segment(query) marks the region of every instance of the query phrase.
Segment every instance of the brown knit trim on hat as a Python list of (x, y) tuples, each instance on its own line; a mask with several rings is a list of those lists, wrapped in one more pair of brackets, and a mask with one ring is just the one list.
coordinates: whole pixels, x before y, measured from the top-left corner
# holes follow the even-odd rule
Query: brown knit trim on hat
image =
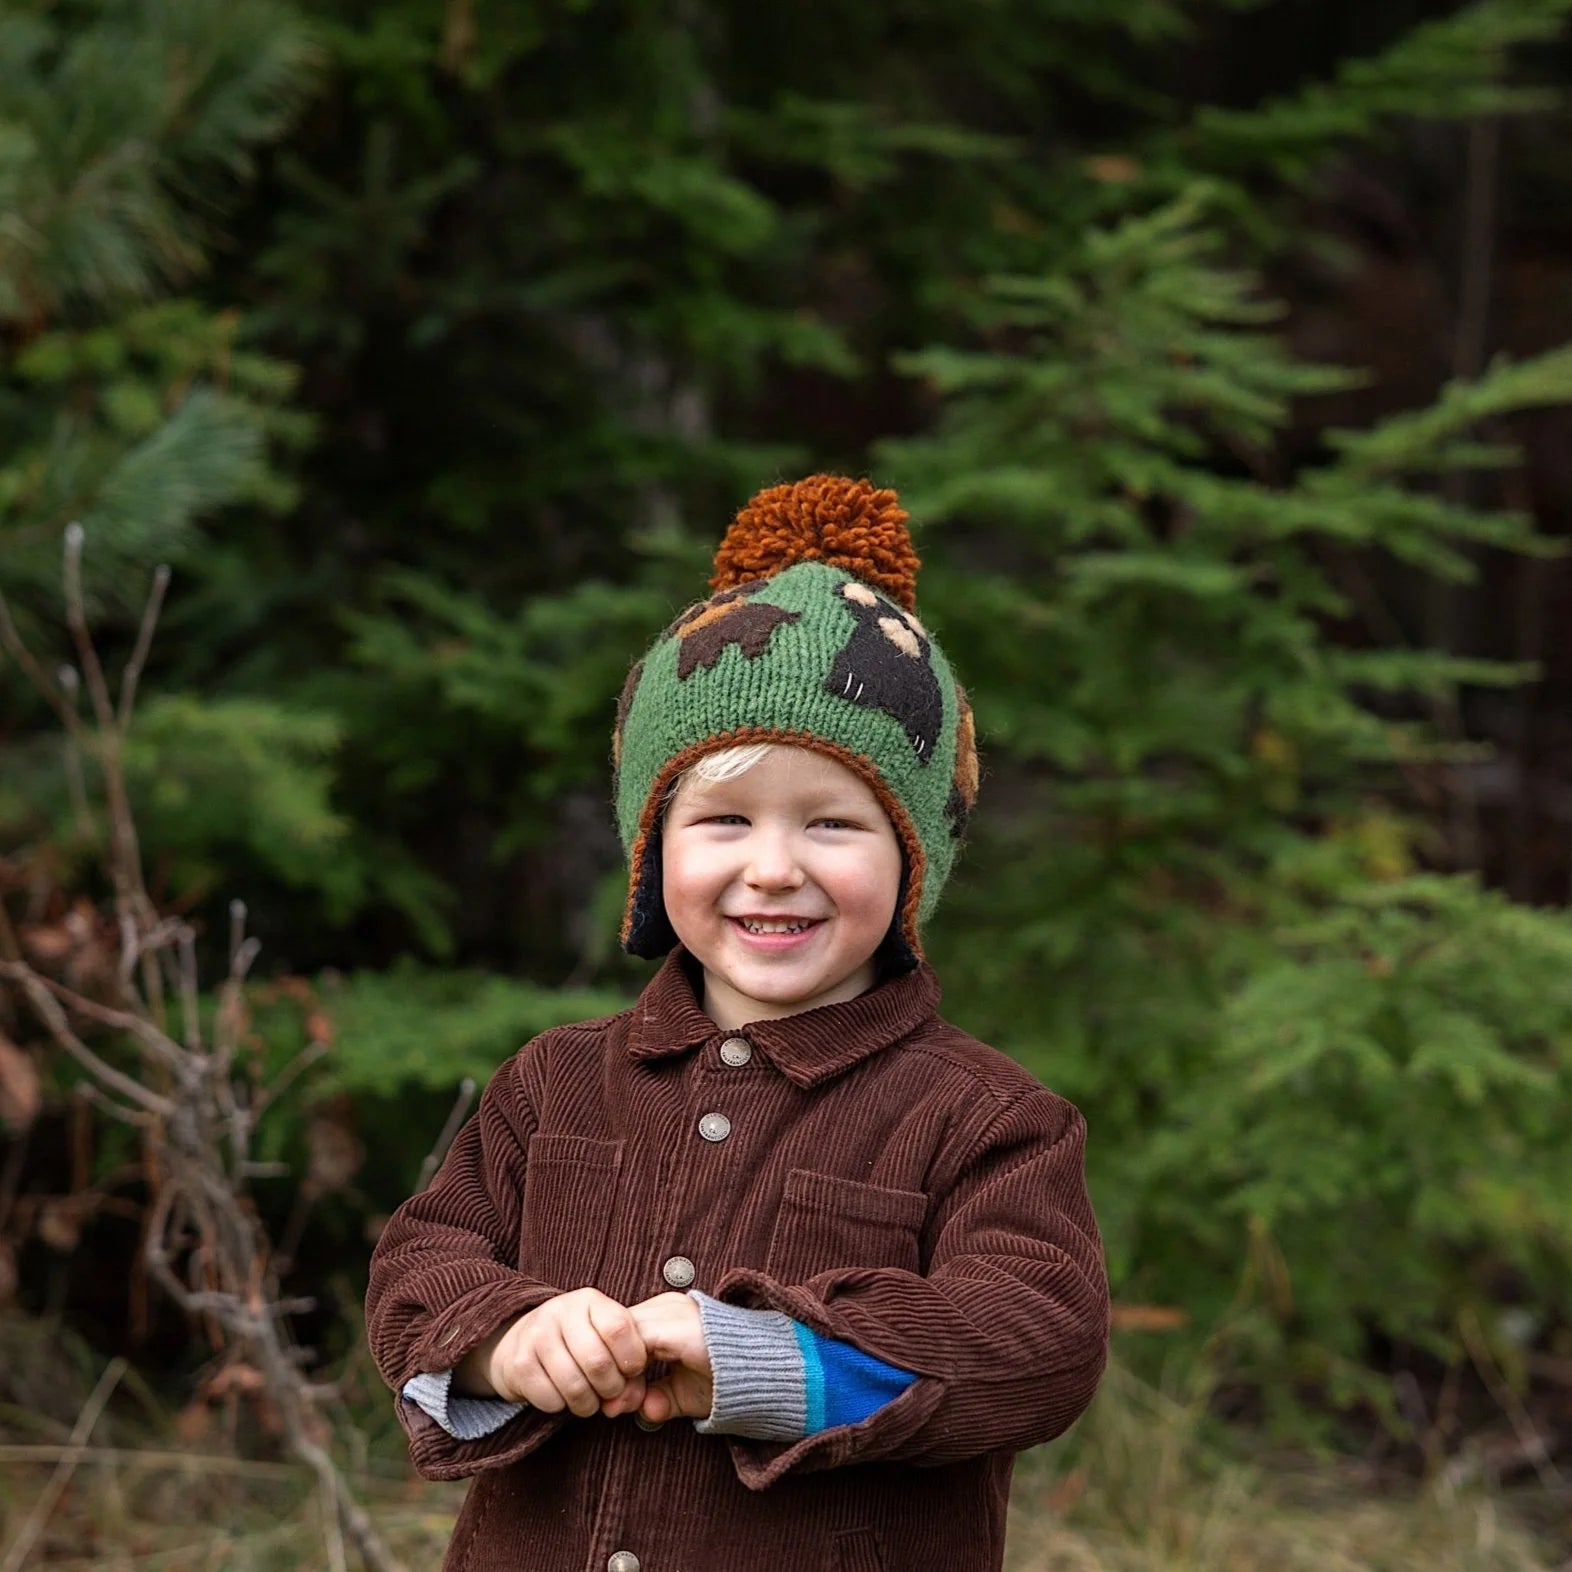
[(869, 481), (819, 473), (796, 482), (761, 490), (740, 510), (716, 553), (711, 588), (720, 591), (773, 576), (803, 561), (822, 561), (884, 591), (909, 612), (915, 609), (918, 558), (906, 527), (907, 515), (893, 490), (875, 488)]
[(768, 742), (800, 747), (826, 756), (848, 768), (873, 791), (896, 833), (907, 860), (907, 892), (898, 916), (902, 934), (918, 962), (924, 958), (916, 927), (926, 863), (920, 839), (904, 807), (868, 757), (842, 745), (799, 729), (746, 725), (713, 735), (678, 752), (665, 764), (653, 782), (640, 816), (639, 826), (629, 856), (629, 892), (618, 942), (626, 945), (630, 935), (634, 900), (639, 888), (645, 851), (665, 804), (667, 791), (683, 772), (708, 753), (743, 744)]

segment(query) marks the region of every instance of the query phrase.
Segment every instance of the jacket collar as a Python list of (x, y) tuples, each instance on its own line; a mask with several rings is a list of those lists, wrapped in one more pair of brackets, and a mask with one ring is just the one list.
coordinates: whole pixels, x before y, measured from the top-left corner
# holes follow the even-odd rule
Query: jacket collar
[(811, 1087), (833, 1078), (869, 1056), (911, 1035), (935, 1014), (940, 995), (938, 979), (926, 963), (847, 1002), (823, 1006), (797, 1015), (754, 1022), (733, 1032), (721, 1030), (699, 1005), (689, 973), (686, 953), (680, 945), (671, 951), (636, 1003), (628, 1043), (629, 1055), (642, 1061), (678, 1055), (700, 1045), (733, 1036), (744, 1037), (796, 1086)]

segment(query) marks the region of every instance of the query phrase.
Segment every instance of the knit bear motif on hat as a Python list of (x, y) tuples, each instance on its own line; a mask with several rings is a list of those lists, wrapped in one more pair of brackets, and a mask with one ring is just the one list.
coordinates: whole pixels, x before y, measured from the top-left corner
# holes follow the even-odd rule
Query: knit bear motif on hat
[(631, 671), (618, 703), (613, 745), (619, 830), (630, 861), (630, 891), (621, 940), (630, 953), (654, 958), (677, 942), (661, 900), (660, 821), (673, 782), (703, 754), (745, 742), (774, 741), (810, 748), (842, 762), (870, 786), (896, 829), (904, 860), (901, 902), (883, 954), (898, 969), (921, 957), (919, 929), (936, 904), (977, 795), (978, 770), (971, 710), (941, 651), (915, 614), (916, 557), (896, 495), (862, 480), (820, 475), (762, 491), (740, 512), (717, 552), (711, 597), (681, 613)]

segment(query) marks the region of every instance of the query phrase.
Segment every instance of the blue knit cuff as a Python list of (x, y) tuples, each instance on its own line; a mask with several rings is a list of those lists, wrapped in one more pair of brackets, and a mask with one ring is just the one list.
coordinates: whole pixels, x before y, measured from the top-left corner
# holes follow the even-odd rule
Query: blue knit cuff
[(859, 1423), (906, 1390), (918, 1378), (912, 1373), (885, 1363), (845, 1343), (821, 1337), (780, 1312), (736, 1307), (692, 1289), (688, 1295), (698, 1304), (711, 1363), (714, 1392), (710, 1416), (695, 1425), (702, 1432), (740, 1435), (755, 1439), (791, 1441), (833, 1427)]
[(859, 1423), (902, 1394), (917, 1380), (916, 1374), (876, 1359), (850, 1344), (822, 1337), (799, 1323), (792, 1323), (803, 1357), (806, 1380), (807, 1433)]
[(459, 1440), (477, 1440), (495, 1432), (524, 1409), (527, 1405), (496, 1398), (481, 1398), (452, 1394), (451, 1389), (453, 1370), (418, 1374), (405, 1383), (401, 1394), (403, 1398), (414, 1403), (432, 1418), (450, 1435)]

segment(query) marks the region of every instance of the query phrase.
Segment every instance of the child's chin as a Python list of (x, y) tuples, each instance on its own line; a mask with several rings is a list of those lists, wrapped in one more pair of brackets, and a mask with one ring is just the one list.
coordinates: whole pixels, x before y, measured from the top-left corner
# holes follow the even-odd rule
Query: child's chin
[(809, 996), (821, 990), (816, 980), (786, 975), (784, 968), (765, 967), (740, 967), (729, 970), (728, 981), (740, 992), (764, 1002), (787, 1003)]
[(727, 982), (740, 995), (776, 1009), (803, 1009), (811, 1007), (845, 987), (850, 975), (836, 977), (819, 974), (788, 973), (785, 968), (740, 967), (725, 973)]

